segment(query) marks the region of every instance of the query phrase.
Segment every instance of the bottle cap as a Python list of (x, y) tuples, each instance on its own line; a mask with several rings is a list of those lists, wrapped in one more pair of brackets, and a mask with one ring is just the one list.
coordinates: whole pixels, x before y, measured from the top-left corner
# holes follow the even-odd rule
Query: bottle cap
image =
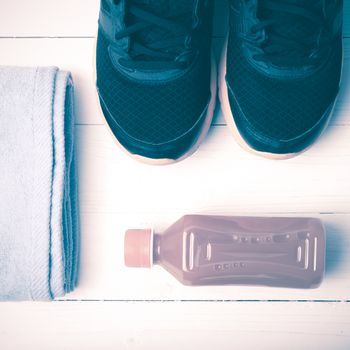
[(153, 262), (153, 231), (150, 229), (130, 229), (125, 232), (124, 247), (124, 259), (126, 267), (151, 267)]

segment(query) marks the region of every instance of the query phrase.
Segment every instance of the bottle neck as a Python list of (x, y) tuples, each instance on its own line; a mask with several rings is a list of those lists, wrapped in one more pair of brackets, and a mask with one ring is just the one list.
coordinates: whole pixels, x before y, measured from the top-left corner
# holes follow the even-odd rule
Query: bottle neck
[(159, 264), (160, 260), (161, 250), (161, 242), (160, 235), (154, 233), (153, 236), (153, 263), (155, 264)]

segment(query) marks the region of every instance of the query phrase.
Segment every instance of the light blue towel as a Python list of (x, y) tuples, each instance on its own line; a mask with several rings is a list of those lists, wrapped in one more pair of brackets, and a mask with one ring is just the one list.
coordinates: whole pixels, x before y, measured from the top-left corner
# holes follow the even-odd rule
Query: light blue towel
[(73, 85), (70, 73), (60, 71), (55, 67), (35, 68), (0, 67), (0, 300), (51, 300), (73, 290), (77, 282), (79, 225), (78, 212), (77, 184), (73, 135)]

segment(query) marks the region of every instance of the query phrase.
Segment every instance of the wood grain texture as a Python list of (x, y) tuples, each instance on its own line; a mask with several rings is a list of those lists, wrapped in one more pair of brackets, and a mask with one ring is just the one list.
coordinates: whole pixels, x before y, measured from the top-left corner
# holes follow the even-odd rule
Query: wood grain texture
[(102, 126), (77, 126), (79, 154), (81, 209), (83, 213), (110, 212), (167, 212), (178, 211), (182, 213), (207, 210), (225, 211), (227, 213), (246, 212), (289, 212), (304, 213), (331, 212), (348, 213), (350, 209), (350, 153), (349, 144), (350, 126), (332, 126), (311, 149), (297, 157), (286, 161), (271, 161), (248, 154), (239, 147), (226, 127), (213, 127), (209, 135), (200, 148), (193, 156), (184, 161), (171, 166), (161, 167), (151, 167), (134, 161), (118, 148), (107, 129)]
[(210, 350), (214, 348), (225, 350), (239, 349), (244, 350), (260, 349), (279, 350), (306, 350), (310, 349), (325, 350), (348, 350), (350, 342), (350, 303), (269, 303), (265, 302), (237, 303), (220, 302), (216, 303), (187, 303), (175, 302), (169, 303), (79, 302), (56, 302), (49, 304), (9, 304), (1, 306), (1, 311), (6, 317), (0, 317), (0, 337), (2, 350), (35, 349), (65, 350), (72, 349), (94, 350), (137, 349), (147, 350), (180, 349), (195, 349)]

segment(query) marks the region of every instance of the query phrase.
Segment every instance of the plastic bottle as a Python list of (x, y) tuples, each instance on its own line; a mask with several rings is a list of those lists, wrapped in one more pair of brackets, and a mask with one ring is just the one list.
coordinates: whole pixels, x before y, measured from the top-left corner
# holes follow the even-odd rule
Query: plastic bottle
[(171, 226), (162, 234), (154, 234), (151, 229), (135, 229), (127, 230), (125, 237), (125, 265), (131, 267), (150, 267), (154, 264), (159, 264), (181, 282), (187, 285), (220, 285), (233, 284), (278, 286), (300, 288), (315, 288), (321, 283), (324, 274), (325, 258), (325, 231), (322, 223), (319, 219), (311, 218), (234, 217), (195, 215), (186, 215)]

